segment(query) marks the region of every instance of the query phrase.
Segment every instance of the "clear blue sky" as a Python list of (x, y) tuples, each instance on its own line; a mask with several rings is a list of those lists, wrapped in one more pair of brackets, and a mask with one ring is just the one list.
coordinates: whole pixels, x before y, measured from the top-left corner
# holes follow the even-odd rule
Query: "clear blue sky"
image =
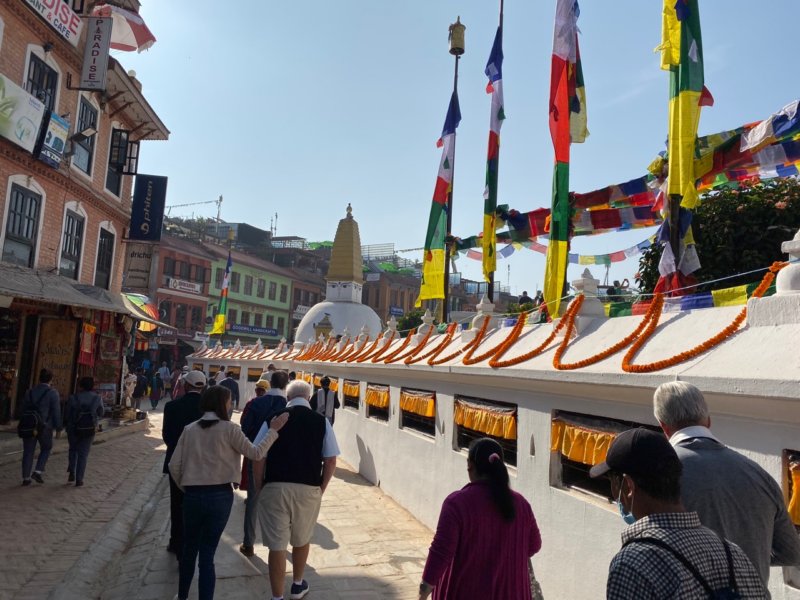
[[(169, 141), (145, 143), (139, 171), (169, 176), (168, 205), (224, 198), (222, 219), (268, 228), (272, 214), (278, 213), (278, 235), (299, 235), (312, 241), (332, 238), (347, 203), (352, 203), (364, 244), (394, 242), (397, 249), (422, 247), (440, 153), (436, 147), (452, 87), (453, 60), (447, 46), (448, 25), (459, 15), (466, 26), (466, 53), (461, 61), (459, 91), (463, 119), (458, 130), (454, 192), (454, 234), (464, 237), (480, 232), (490, 103), (483, 72), (497, 25), (499, 2), (468, 0), (314, 0), (306, 2), (143, 0), (141, 13), (159, 41), (145, 54), (113, 53), (126, 68), (136, 69), (146, 96), (172, 133)], [(661, 1), (624, 0), (615, 2), (582, 2), (579, 22), (590, 135), (585, 144), (572, 146), (571, 190), (585, 192), (643, 175), (654, 155), (665, 147), (668, 73), (661, 71), (654, 49), (660, 42)], [(703, 111), (699, 133), (710, 133), (768, 117), (798, 95), (795, 59), (797, 0), (775, 0), (762, 6), (746, 0), (700, 0), (707, 82), (717, 104)], [(547, 125), (549, 74), (555, 1), (505, 1), (504, 52), (505, 120), (501, 138), (499, 201), (523, 212), (550, 204), (553, 153)], [(542, 286), (545, 257), (524, 248), (498, 264), (497, 280), (510, 283), (513, 293)], [(575, 239), (573, 252), (599, 254), (624, 249), (648, 237), (652, 229)], [(610, 278), (632, 278), (639, 264), (635, 258), (612, 266)], [(463, 257), (457, 262), (465, 277), (480, 279), (480, 263)], [(173, 214), (214, 216), (214, 204), (173, 211)], [(569, 278), (575, 279), (584, 268), (570, 265)], [(593, 266), (594, 276), (603, 280), (605, 267)]]

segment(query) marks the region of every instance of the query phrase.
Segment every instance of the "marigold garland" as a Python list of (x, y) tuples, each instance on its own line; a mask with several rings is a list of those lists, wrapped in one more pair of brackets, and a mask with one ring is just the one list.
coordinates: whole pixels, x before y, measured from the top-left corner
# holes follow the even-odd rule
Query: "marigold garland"
[(344, 342), (341, 350), (336, 350), (335, 347), (331, 353), (322, 360), (330, 362), (336, 362), (338, 358), (344, 355), (347, 351), (351, 349), (355, 342), (350, 340), (350, 338)]
[[(632, 359), (651, 336), (656, 329), (663, 305), (663, 297), (659, 306), (654, 312), (643, 334), (636, 340), (623, 357), (622, 366), (624, 371), (632, 373), (646, 373), (671, 367), (695, 357), (717, 346), (735, 333), (745, 320), (747, 312), (746, 307), (742, 309), (730, 325), (711, 338), (689, 350), (677, 354), (669, 358), (640, 365), (633, 364)], [(777, 272), (786, 266), (788, 262), (775, 262), (770, 267), (759, 285), (754, 291), (751, 297), (762, 297), (774, 279)]]
[[(357, 358), (355, 362), (360, 363), (366, 362), (366, 360), (373, 357), (377, 357), (389, 348), (397, 333), (396, 331), (392, 331), (387, 343), (382, 347), (374, 352), (371, 350), (363, 355)], [(384, 338), (380, 336), (376, 340), (375, 347), (377, 347), (378, 342)]]
[(517, 340), (509, 337), (508, 344), (501, 348), (497, 352), (488, 363), (491, 368), (503, 368), (509, 366), (514, 366), (527, 361), (543, 352), (555, 338), (559, 332), (566, 324), (567, 318), (572, 314), (576, 313), (582, 304), (584, 296), (579, 294), (575, 299), (568, 307), (564, 315), (559, 321), (550, 334), (540, 345), (521, 355), (505, 361), (500, 360), (505, 353), (510, 349)]
[[(360, 352), (361, 349), (358, 348), (358, 339), (356, 338), (342, 354), (335, 358), (335, 362), (343, 362), (351, 356)], [(363, 345), (366, 346), (368, 341)]]
[(410, 344), (412, 336), (416, 333), (416, 328), (413, 328), (407, 335), (403, 342), (399, 346), (396, 350), (392, 352), (384, 359), (380, 358), (380, 353), (371, 359), (372, 362), (375, 363), (379, 360), (384, 360), (384, 362), (388, 360), (392, 359), (398, 355)]
[(380, 332), (370, 346), (369, 339), (368, 339), (361, 348), (357, 351), (346, 357), (343, 362), (350, 363), (354, 361), (359, 357), (369, 353), (376, 347), (378, 342), (380, 339)]
[(414, 364), (430, 357), (435, 358), (439, 354), (449, 345), (453, 338), (457, 327), (457, 323), (452, 323), (448, 325), (445, 337), (440, 344), (428, 352), (422, 355), (407, 357), (404, 361), (406, 365)]
[(491, 319), (490, 315), (486, 315), (484, 318), (483, 324), (473, 340), (460, 349), (442, 358), (428, 358), (428, 365), (435, 366), (447, 362), (457, 357), (466, 351), (468, 351), (479, 344), (485, 334)]
[(384, 360), (384, 364), (390, 364), (406, 358), (415, 356), (425, 347), (435, 328), (431, 325), (422, 339), (419, 344), (405, 354), (398, 355), (393, 357), (388, 357)]
[(317, 341), (311, 344), (307, 344), (303, 346), (300, 350), (293, 358), (293, 360), (305, 360), (306, 356), (310, 355), (310, 354), (318, 349), (320, 342)]

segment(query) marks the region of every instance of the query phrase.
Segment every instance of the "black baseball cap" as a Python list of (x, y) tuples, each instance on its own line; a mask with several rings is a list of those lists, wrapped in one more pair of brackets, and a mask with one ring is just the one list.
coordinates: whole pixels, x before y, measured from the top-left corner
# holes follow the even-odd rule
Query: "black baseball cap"
[(663, 433), (659, 433), (643, 427), (627, 430), (618, 435), (611, 444), (607, 453), (605, 461), (592, 467), (590, 471), (590, 477), (595, 478), (601, 477), (611, 471), (637, 476), (646, 475), (652, 472), (655, 466), (670, 460), (679, 460), (675, 451)]

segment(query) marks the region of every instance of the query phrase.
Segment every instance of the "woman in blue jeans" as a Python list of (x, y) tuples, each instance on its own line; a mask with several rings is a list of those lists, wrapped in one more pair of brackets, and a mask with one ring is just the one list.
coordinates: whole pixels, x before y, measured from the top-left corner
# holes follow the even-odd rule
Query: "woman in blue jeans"
[(169, 464), (170, 473), (175, 482), (184, 492), (183, 508), (184, 538), (183, 552), (180, 560), (178, 600), (186, 600), (196, 567), (199, 563), (198, 600), (211, 600), (214, 596), (215, 580), (214, 555), (230, 514), (233, 501), (233, 483), (239, 480), (242, 454), (254, 462), (263, 459), (278, 436), (278, 432), (288, 420), (288, 415), (284, 414), (272, 420), (268, 436), (256, 447), (246, 437), (239, 426), (229, 421), (231, 399), (229, 389), (219, 385), (206, 389), (201, 399), (202, 418), (184, 428)]

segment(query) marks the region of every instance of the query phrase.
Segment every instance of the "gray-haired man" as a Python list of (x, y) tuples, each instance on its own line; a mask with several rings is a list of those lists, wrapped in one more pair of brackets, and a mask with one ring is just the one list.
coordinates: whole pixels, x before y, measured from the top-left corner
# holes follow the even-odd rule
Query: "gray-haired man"
[(697, 387), (687, 382), (676, 381), (659, 385), (654, 394), (654, 414), (683, 465), (682, 500), (686, 509), (697, 512), (703, 524), (741, 547), (753, 563), (766, 587), (769, 577), (770, 565), (800, 565), (800, 539), (789, 517), (781, 490), (774, 478), (755, 462), (727, 447), (712, 434), (710, 413), (702, 393)]

